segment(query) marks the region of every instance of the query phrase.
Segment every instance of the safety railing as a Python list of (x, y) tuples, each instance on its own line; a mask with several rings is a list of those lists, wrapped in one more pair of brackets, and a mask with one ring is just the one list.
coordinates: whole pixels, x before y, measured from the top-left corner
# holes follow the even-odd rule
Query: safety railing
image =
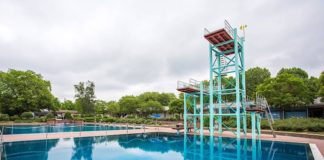
[[(230, 24), (229, 24), (227, 20), (224, 21), (225, 27), (224, 28), (226, 32), (227, 32), (231, 35), (229, 36), (233, 36), (231, 37), (234, 38), (234, 30)], [(237, 34), (237, 39), (240, 40), (240, 38)]]
[(196, 86), (192, 85), (189, 83), (184, 82), (182, 81), (178, 81), (177, 84), (177, 89), (190, 88), (194, 88), (198, 90), (199, 88)]
[[(177, 89), (192, 88), (198, 90), (200, 90), (200, 81), (194, 80), (195, 79), (191, 79), (190, 78), (189, 83), (188, 83), (182, 81), (178, 81), (177, 84)], [(206, 91), (208, 90), (208, 86), (203, 85), (203, 90)]]

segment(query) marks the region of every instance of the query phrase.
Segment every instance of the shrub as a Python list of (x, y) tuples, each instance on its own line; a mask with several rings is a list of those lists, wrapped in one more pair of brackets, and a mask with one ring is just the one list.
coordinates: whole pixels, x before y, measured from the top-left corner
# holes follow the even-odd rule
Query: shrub
[(46, 122), (46, 117), (44, 115), (43, 117), (39, 117), (34, 119), (35, 122)]
[(31, 112), (24, 112), (21, 114), (21, 118), (24, 119), (29, 120), (27, 119), (32, 119), (33, 117), (33, 113)]
[(10, 116), (10, 120), (12, 121), (19, 120), (21, 118), (17, 115), (12, 115), (14, 116)]
[(51, 112), (46, 115), (46, 120), (54, 119), (54, 117), (53, 112), (52, 114)]
[(73, 119), (72, 114), (70, 112), (66, 112), (64, 116), (64, 119), (70, 120)]
[(84, 121), (87, 122), (95, 122), (95, 117), (84, 117)]
[(84, 121), (84, 118), (83, 118), (79, 116), (75, 117), (72, 119), (79, 121)]
[(176, 114), (175, 117), (176, 120), (180, 120), (180, 115), (178, 114)]
[(18, 119), (13, 122), (15, 123), (32, 123), (33, 121), (34, 120), (28, 119), (24, 120)]
[(112, 117), (105, 117), (105, 119), (104, 117), (102, 121), (107, 123), (111, 123), (117, 121)]
[(9, 121), (9, 115), (7, 114), (0, 114), (0, 121)]

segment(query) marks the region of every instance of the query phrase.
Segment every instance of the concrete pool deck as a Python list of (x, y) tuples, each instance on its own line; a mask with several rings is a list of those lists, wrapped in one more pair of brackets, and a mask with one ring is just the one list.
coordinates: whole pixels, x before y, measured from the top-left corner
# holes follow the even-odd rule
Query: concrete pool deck
[[(3, 136), (3, 142), (27, 141), (34, 140), (54, 139), (63, 138), (85, 137), (98, 136), (119, 135), (128, 134), (151, 133), (159, 132), (170, 133), (176, 133), (176, 130), (170, 129), (172, 128), (156, 127), (146, 127), (145, 131), (142, 129), (119, 130), (96, 131), (71, 132), (60, 132), (54, 133), (26, 134), (4, 135)], [(324, 151), (324, 140), (320, 139), (297, 137), (277, 135), (277, 137), (273, 139), (272, 135), (268, 134), (262, 134), (260, 138), (262, 139), (260, 140), (279, 141), (287, 142), (302, 143), (315, 144), (317, 147), (323, 159)], [(224, 137), (229, 137), (233, 138), (235, 137), (233, 133), (225, 131), (222, 135)], [(209, 135), (208, 130), (204, 130), (204, 135)], [(251, 134), (247, 134), (247, 138), (251, 138)], [(218, 136), (217, 132), (214, 136)], [(192, 131), (190, 134), (194, 134)], [(313, 146), (314, 148), (314, 145), (310, 145)]]

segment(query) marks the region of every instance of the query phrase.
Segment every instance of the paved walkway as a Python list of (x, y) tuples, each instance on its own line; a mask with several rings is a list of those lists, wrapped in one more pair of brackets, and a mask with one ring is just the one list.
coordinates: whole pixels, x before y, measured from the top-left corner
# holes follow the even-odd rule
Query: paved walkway
[[(101, 136), (112, 135), (132, 134), (144, 133), (144, 130), (142, 129), (133, 129), (131, 130), (114, 130), (100, 131), (96, 131), (76, 132), (62, 132), (42, 134), (21, 134), (7, 135), (3, 135), (3, 142), (7, 142), (24, 141), (38, 140), (49, 139), (68, 138), (81, 137)], [(149, 129), (145, 129), (145, 133), (148, 133), (157, 132), (157, 130), (153, 128), (154, 129), (147, 128)]]
[[(132, 130), (116, 130), (98, 131), (76, 132), (61, 132), (57, 133), (39, 134), (25, 134), (7, 135), (3, 135), (3, 142), (25, 141), (34, 140), (50, 139), (67, 138), (80, 137), (101, 136), (112, 135), (133, 134), (144, 133), (144, 129), (134, 129)], [(324, 140), (319, 139), (305, 138), (299, 137), (283, 136), (279, 135), (275, 138), (272, 137), (272, 135), (266, 134), (262, 134), (261, 138), (262, 140), (281, 141), (288, 142), (307, 143), (311, 143), (316, 144), (316, 145), (320, 152), (324, 155)], [(168, 133), (176, 133), (176, 131), (170, 128), (147, 127), (145, 130), (145, 133), (163, 132)], [(233, 133), (229, 132), (224, 132), (222, 136), (225, 137), (234, 137)], [(204, 132), (205, 135), (209, 135), (208, 131), (206, 129)], [(251, 138), (251, 134), (247, 134), (247, 138)], [(214, 136), (218, 136), (217, 132)], [(192, 134), (194, 133), (189, 133)]]

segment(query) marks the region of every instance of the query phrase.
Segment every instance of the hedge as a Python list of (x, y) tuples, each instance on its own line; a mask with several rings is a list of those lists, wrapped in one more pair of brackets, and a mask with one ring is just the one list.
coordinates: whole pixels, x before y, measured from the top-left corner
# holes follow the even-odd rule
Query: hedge
[(21, 114), (21, 118), (26, 120), (34, 118), (33, 117), (33, 113), (31, 112), (24, 112)]
[[(324, 132), (324, 119), (312, 118), (291, 118), (289, 119), (277, 120), (276, 119), (274, 124), (273, 125), (274, 129), (278, 131), (284, 131), (305, 132)], [(234, 117), (223, 117), (223, 124), (224, 124), (229, 127), (233, 127), (232, 128), (236, 127), (236, 118)], [(264, 129), (270, 129), (269, 123), (266, 119), (262, 119), (261, 124), (261, 128)], [(209, 117), (204, 117), (204, 126), (207, 127), (209, 126)], [(247, 117), (247, 128), (251, 128), (251, 122), (250, 117)], [(216, 123), (217, 122), (217, 118), (215, 118)]]

